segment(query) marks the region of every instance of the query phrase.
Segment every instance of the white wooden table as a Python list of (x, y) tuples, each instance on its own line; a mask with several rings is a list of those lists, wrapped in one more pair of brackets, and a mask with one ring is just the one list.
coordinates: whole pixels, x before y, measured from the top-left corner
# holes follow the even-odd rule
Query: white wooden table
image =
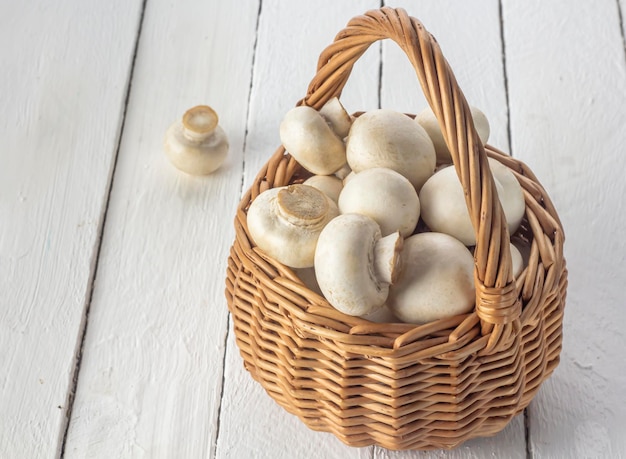
[[(223, 291), (227, 254), (234, 236), (233, 221), (236, 204), (257, 171), (279, 144), (278, 127), (282, 115), (304, 95), (319, 54), (351, 17), (382, 5), (378, 0), (335, 1), (95, 0), (0, 2), (0, 458), (94, 457), (257, 458), (375, 458), (460, 457), (537, 458), (626, 457), (626, 267), (625, 218), (626, 58), (624, 35), (626, 0), (481, 0), (477, 1), (427, 0), (394, 2), (419, 19), (437, 37), (470, 103), (485, 110), (493, 128), (490, 143), (525, 161), (538, 176), (554, 200), (566, 230), (566, 256), (570, 272), (561, 364), (526, 411), (494, 438), (473, 440), (454, 451), (393, 453), (379, 448), (351, 449), (328, 434), (310, 432), (296, 418), (281, 410), (245, 372), (235, 344)], [(426, 106), (412, 69), (395, 44), (374, 45), (356, 66), (342, 98), (349, 112), (384, 107), (414, 113)], [(206, 178), (192, 178), (176, 171), (162, 155), (164, 129), (190, 106), (204, 103), (214, 106), (231, 141), (230, 156), (221, 170)]]

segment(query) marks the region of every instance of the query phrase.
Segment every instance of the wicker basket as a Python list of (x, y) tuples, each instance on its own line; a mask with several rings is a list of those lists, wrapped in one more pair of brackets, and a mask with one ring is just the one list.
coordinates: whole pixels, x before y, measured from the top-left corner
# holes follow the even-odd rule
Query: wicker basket
[[(272, 259), (255, 247), (247, 229), (246, 212), (254, 197), (266, 189), (302, 181), (308, 173), (280, 146), (258, 175), (240, 203), (235, 221), (236, 235), (228, 263), (226, 296), (233, 319), (237, 343), (246, 368), (274, 400), (314, 430), (331, 432), (346, 444), (359, 447), (375, 444), (393, 450), (452, 448), (471, 438), (496, 434), (529, 404), (541, 384), (558, 365), (562, 338), (562, 323), (567, 281), (563, 249), (564, 237), (560, 221), (547, 194), (527, 166), (478, 140), (466, 101), (435, 40), (420, 23), (400, 9), (383, 8), (352, 19), (320, 57), (317, 73), (300, 103), (319, 109), (329, 99), (340, 94), (357, 59), (377, 40), (391, 38), (404, 50), (416, 71), (423, 91), (442, 127), (463, 187), (477, 238), (475, 254), (476, 306), (474, 312), (419, 326), (408, 324), (377, 324), (338, 312), (324, 299), (306, 288), (292, 270)], [(513, 280), (509, 250), (500, 250), (509, 235), (486, 157), (493, 157), (511, 169), (524, 189), (526, 213), (516, 236), (531, 245), (528, 265), (518, 278)]]

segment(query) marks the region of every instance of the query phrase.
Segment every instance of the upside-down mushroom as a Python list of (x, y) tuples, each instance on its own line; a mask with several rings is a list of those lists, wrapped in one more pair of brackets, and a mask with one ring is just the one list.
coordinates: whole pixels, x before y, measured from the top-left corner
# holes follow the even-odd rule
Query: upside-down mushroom
[(178, 169), (192, 175), (208, 175), (219, 168), (227, 156), (229, 145), (227, 137), (224, 131), (218, 124), (218, 114), (210, 107), (203, 105), (189, 109), (182, 118), (171, 125), (166, 132), (164, 143), (165, 154), (173, 165)]
[(247, 216), (247, 223), (250, 234), (256, 245), (273, 258), (282, 263), (293, 268), (303, 268), (313, 266), (316, 245), (322, 229), (339, 213), (336, 204), (323, 193), (315, 188), (305, 185), (289, 185), (289, 186), (270, 189), (263, 192), (250, 205)]

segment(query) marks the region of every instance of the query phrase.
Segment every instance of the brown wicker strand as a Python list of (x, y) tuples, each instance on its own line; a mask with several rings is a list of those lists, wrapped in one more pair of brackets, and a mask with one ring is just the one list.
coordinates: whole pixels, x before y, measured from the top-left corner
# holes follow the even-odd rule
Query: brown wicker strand
[[(500, 250), (500, 241), (509, 239), (508, 231), (484, 150), (475, 130), (468, 105), (436, 41), (416, 19), (411, 18), (401, 9), (384, 8), (353, 19), (344, 30), (338, 34), (334, 43), (322, 52), (318, 64), (318, 71), (310, 85), (305, 98), (300, 102), (318, 108), (331, 98), (339, 95), (347, 80), (354, 63), (373, 42), (385, 38), (391, 38), (404, 50), (415, 69), (424, 93), (439, 121), (450, 149), (455, 166), (465, 192), (468, 208), (477, 236), (477, 241), (475, 254), (477, 291), (477, 303), (490, 303), (489, 298), (481, 299), (479, 295), (499, 289), (504, 294), (514, 283), (511, 273), (510, 253), (506, 250)], [(493, 314), (482, 314), (482, 309), (477, 311), (484, 324), (483, 329), (487, 334), (491, 329)], [(512, 308), (508, 312), (516, 312), (520, 308)]]
[[(338, 312), (321, 296), (307, 289), (294, 272), (263, 253), (249, 236), (246, 213), (251, 202), (264, 190), (303, 181), (308, 175), (281, 145), (263, 166), (241, 200), (235, 218), (235, 238), (227, 264), (226, 297), (233, 320), (236, 342), (246, 368), (274, 400), (312, 429), (331, 432), (348, 445), (360, 447), (375, 444), (392, 450), (453, 448), (473, 437), (493, 435), (503, 429), (514, 415), (521, 413), (559, 363), (568, 273), (563, 256), (564, 235), (557, 212), (544, 189), (527, 165), (478, 140), (466, 101), (435, 39), (402, 9), (383, 8), (352, 19), (320, 55), (317, 71), (300, 103), (319, 109), (331, 98), (340, 95), (357, 59), (377, 40), (390, 38), (401, 47), (414, 67), (422, 90), (438, 119), (453, 158), (476, 234), (475, 265), (476, 304), (473, 312), (422, 325), (402, 324), (377, 324)], [(515, 238), (529, 245), (528, 259), (522, 274), (513, 280), (508, 240), (509, 234), (486, 157), (490, 156), (511, 169), (522, 187), (527, 210)]]

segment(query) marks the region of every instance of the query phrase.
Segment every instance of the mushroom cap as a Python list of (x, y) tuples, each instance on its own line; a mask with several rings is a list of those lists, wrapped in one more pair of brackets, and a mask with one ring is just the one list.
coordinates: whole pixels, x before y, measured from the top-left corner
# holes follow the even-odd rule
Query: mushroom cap
[(373, 261), (376, 243), (381, 237), (379, 226), (371, 218), (356, 214), (345, 214), (337, 217), (327, 224), (320, 235), (315, 256), (315, 272), (318, 284), (328, 302), (339, 311), (352, 316), (359, 316), (371, 313), (383, 305), (388, 295), (389, 285), (377, 279), (374, 273)]
[(354, 172), (358, 173), (366, 169), (381, 167), (392, 169), (406, 177), (418, 191), (428, 178), (433, 174), (436, 163), (436, 159), (434, 147), (427, 133), (420, 125), (404, 114), (386, 109), (380, 109), (364, 113), (353, 122), (347, 141), (346, 148), (347, 161)]
[(313, 266), (315, 250), (318, 238), (325, 225), (339, 213), (336, 204), (320, 191), (315, 188), (305, 185), (290, 185), (285, 187), (275, 188), (264, 191), (250, 205), (247, 216), (247, 223), (250, 234), (256, 245), (271, 257), (288, 266), (295, 268), (303, 268)]
[[(464, 196), (463, 189), (454, 167), (446, 167), (435, 173), (424, 185), (419, 195), (421, 210), (421, 217), (432, 231), (446, 233), (458, 239), (467, 246), (476, 245), (476, 239)], [(525, 211), (525, 203), (521, 187), (510, 170), (495, 160), (490, 159), (490, 164), (493, 174), (497, 192), (503, 208), (510, 234), (514, 233), (519, 226)]]
[(512, 264), (512, 269), (513, 277), (516, 278), (521, 274), (524, 268), (524, 261), (521, 253), (519, 249), (512, 243), (510, 243), (510, 249)]
[(223, 163), (228, 153), (229, 145), (226, 133), (218, 124), (218, 117), (214, 110), (207, 106), (202, 105), (191, 108), (183, 116), (182, 120), (178, 120), (169, 127), (165, 134), (164, 145), (165, 153), (171, 163), (178, 169), (191, 175), (207, 175), (218, 169)]
[(358, 173), (346, 184), (339, 197), (338, 204), (341, 214), (354, 213), (365, 215), (375, 220), (380, 227), (383, 237), (398, 230), (403, 237), (410, 236), (418, 223), (420, 212), (420, 205), (417, 193), (411, 183), (404, 176), (393, 170), (385, 168), (371, 168)]
[(488, 158), (490, 168), (494, 176), (502, 187), (502, 190), (498, 189), (498, 194), (504, 210), (509, 230), (510, 235), (513, 235), (520, 225), (526, 210), (526, 205), (522, 188), (512, 171), (506, 166), (493, 158)]
[[(431, 107), (428, 107), (416, 116), (415, 120), (426, 130), (434, 145), (438, 164), (451, 162), (451, 155), (446, 143), (437, 119)], [(476, 130), (483, 144), (487, 143), (490, 132), (490, 127), (487, 118), (483, 112), (477, 108), (470, 106), (470, 110)]]
[(333, 131), (342, 139), (346, 138), (349, 132), (352, 123), (352, 119), (343, 106), (337, 97), (333, 97), (320, 109), (320, 113), (328, 123)]
[(396, 317), (386, 305), (383, 306), (371, 313), (360, 317), (371, 322), (378, 323), (397, 323), (402, 321)]
[(352, 171), (347, 163), (345, 163), (342, 167), (335, 172), (334, 175), (338, 178), (343, 181)]
[(471, 311), (475, 304), (474, 269), (473, 257), (467, 248), (455, 238), (441, 233), (428, 232), (414, 235), (406, 239), (402, 252), (403, 268), (396, 283), (390, 287), (387, 304), (393, 314), (405, 322), (421, 324)]
[(342, 140), (333, 131), (319, 112), (309, 106), (298, 106), (288, 111), (280, 125), (280, 139), (285, 148), (303, 167), (314, 174), (323, 175), (330, 175), (342, 167), (346, 162), (345, 146)]
[[(512, 266), (512, 273), (514, 278), (517, 278), (522, 272), (527, 262), (527, 258), (525, 259), (518, 247), (511, 241), (510, 244), (510, 250)], [(470, 248), (472, 254), (475, 254), (475, 246)]]
[(336, 203), (343, 188), (343, 181), (334, 175), (314, 175), (304, 181), (304, 184), (316, 188), (324, 193)]
[(350, 180), (351, 181), (356, 175), (356, 173), (354, 171), (350, 171), (343, 179), (343, 183), (344, 189)]

